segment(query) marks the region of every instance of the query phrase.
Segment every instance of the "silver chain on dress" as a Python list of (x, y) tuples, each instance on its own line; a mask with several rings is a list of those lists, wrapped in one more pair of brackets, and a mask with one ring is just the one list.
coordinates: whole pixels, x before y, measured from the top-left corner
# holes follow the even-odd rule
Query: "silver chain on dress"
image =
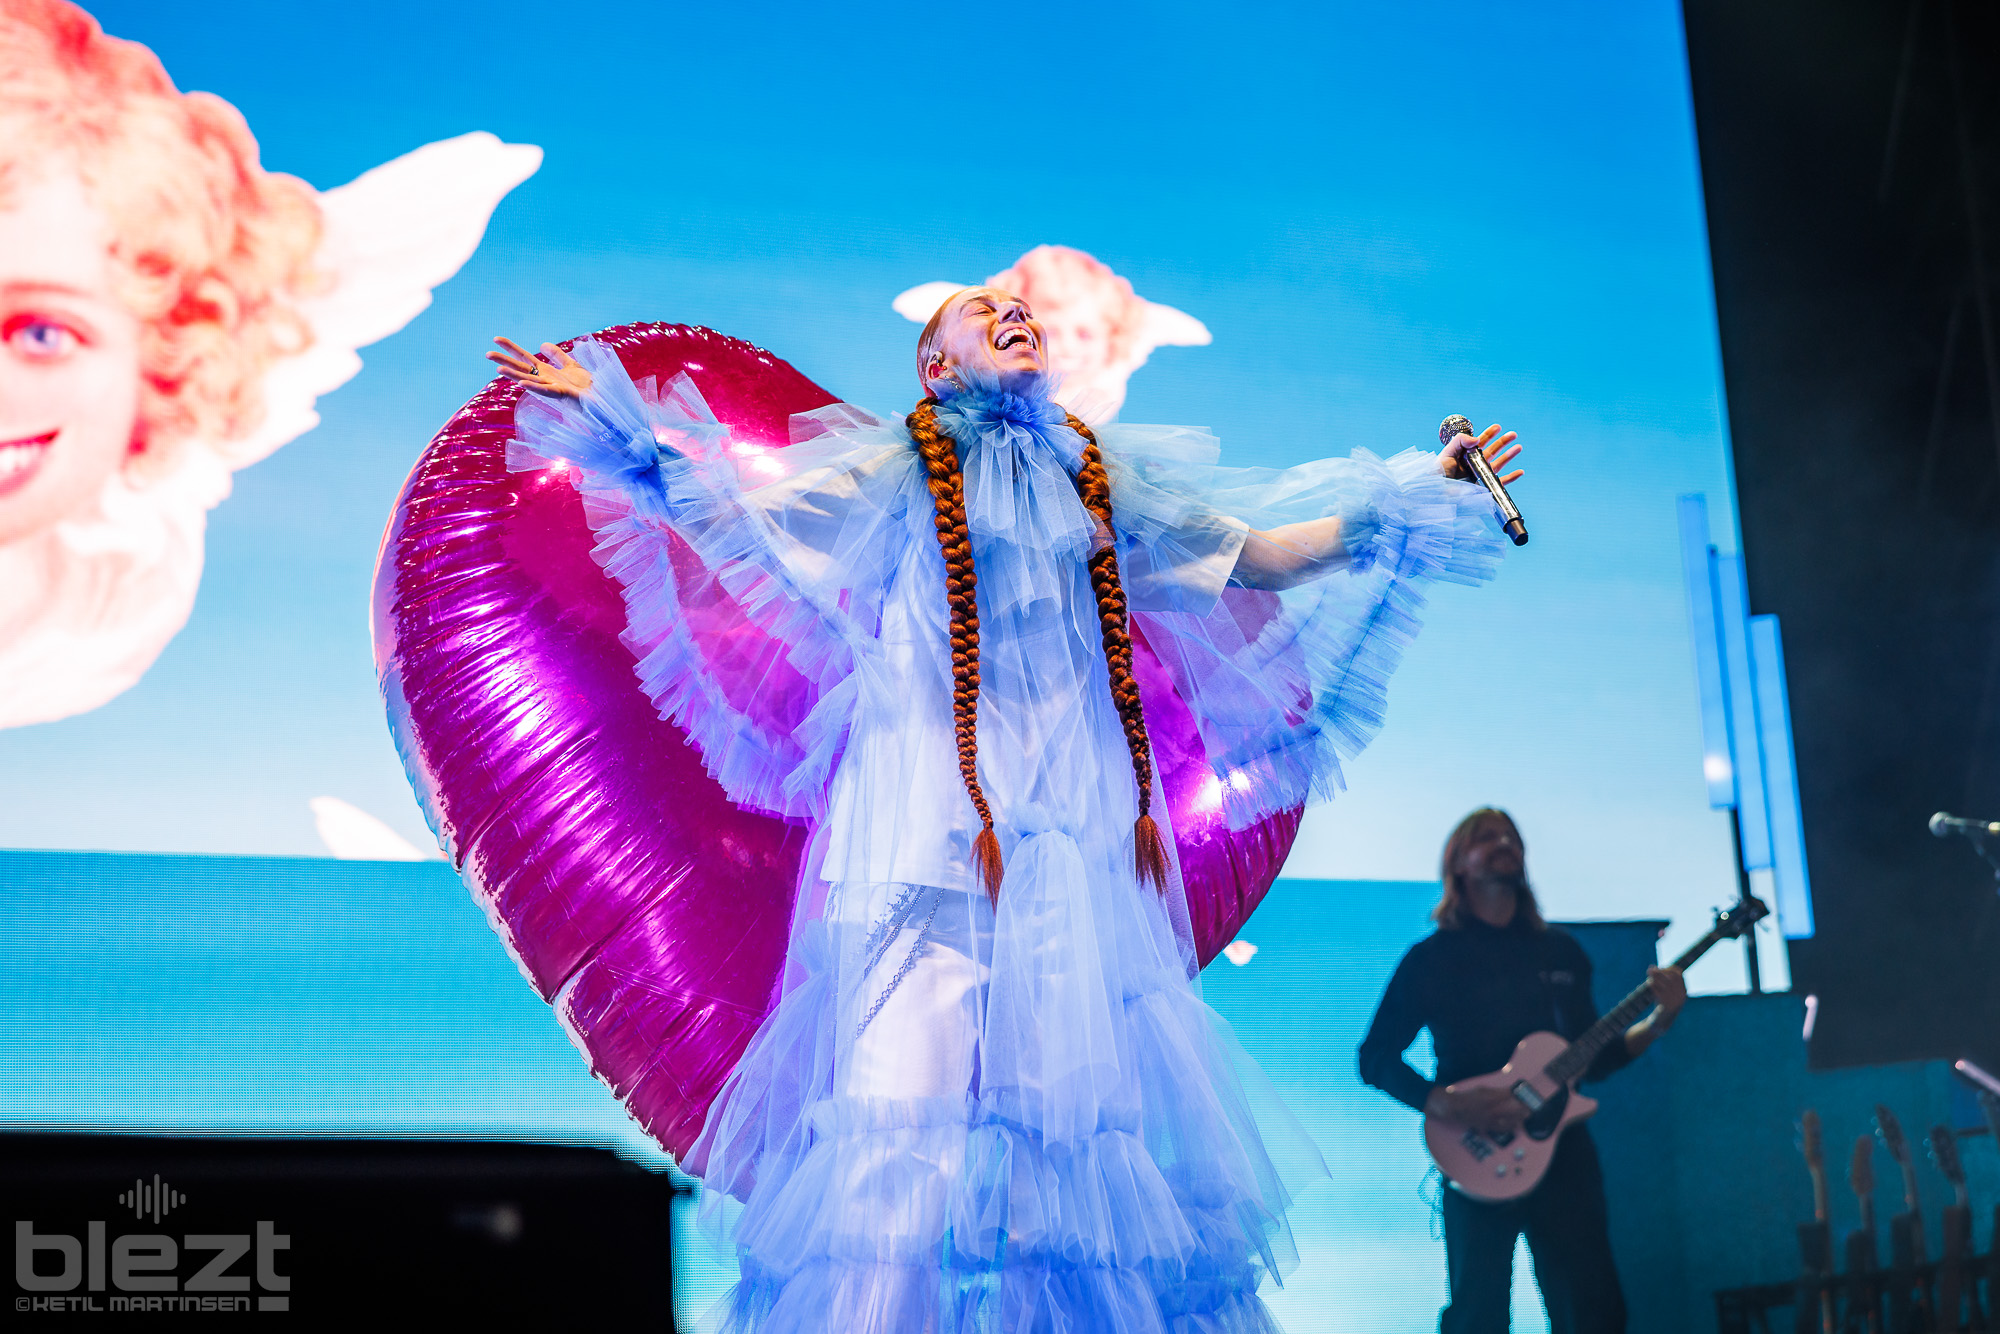
[(906, 921), (923, 886), (912, 884), (904, 887), (902, 893), (889, 905), (884, 914), (873, 926), (860, 951), (862, 959), (861, 971), (864, 976), (878, 964), (894, 935)]
[[(927, 887), (911, 885), (891, 905), (884, 917), (871, 932), (862, 952), (865, 961), (862, 968), (863, 979), (879, 963), (913, 911), (917, 896)], [(854, 1035), (857, 1041), (915, 966), (928, 940), (942, 897), (942, 889), (932, 888), (930, 909), (910, 949), (896, 972), (859, 1022)]]

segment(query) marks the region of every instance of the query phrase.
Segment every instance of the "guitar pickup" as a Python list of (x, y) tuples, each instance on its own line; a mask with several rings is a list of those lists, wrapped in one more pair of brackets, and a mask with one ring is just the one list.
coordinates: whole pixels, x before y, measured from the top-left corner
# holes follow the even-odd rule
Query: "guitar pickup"
[(1511, 1087), (1510, 1091), (1515, 1098), (1528, 1108), (1531, 1113), (1540, 1111), (1546, 1101), (1523, 1079)]
[(1461, 1142), (1467, 1151), (1478, 1161), (1482, 1161), (1493, 1153), (1493, 1147), (1477, 1131), (1467, 1130), (1462, 1137)]

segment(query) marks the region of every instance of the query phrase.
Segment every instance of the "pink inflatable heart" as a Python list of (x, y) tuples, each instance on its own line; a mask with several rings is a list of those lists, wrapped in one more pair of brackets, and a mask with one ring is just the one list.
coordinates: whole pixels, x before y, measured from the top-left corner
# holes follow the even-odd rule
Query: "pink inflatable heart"
[[(449, 421), (424, 452), (401, 492), (378, 555), (373, 602), (374, 651), (393, 736), (429, 823), (529, 981), (553, 1005), (594, 1069), (650, 1134), (678, 1158), (699, 1134), (708, 1106), (776, 997), (807, 829), (735, 807), (709, 775), (680, 730), (659, 718), (635, 678), (619, 589), (591, 558), (593, 540), (576, 493), (559, 472), (508, 473), (504, 462), (520, 388), (495, 380)], [(1296, 835), (1298, 811), (1230, 832), (1195, 726), (1160, 664), (1141, 642), (1137, 656), (1147, 716), (1171, 814), (1201, 964), (1230, 942), (1268, 889)], [(640, 323), (594, 335), (616, 350), (635, 379), (687, 372), (739, 440), (785, 446), (790, 415), (836, 401), (786, 363), (744, 342), (691, 326)], [(728, 607), (711, 607), (707, 632), (755, 637), (757, 629)]]

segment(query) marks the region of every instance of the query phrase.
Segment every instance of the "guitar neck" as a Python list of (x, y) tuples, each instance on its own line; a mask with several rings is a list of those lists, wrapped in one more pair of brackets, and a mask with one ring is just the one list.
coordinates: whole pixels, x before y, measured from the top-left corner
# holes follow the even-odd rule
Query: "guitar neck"
[[(1546, 1073), (1549, 1078), (1565, 1083), (1579, 1079), (1590, 1066), (1602, 1049), (1615, 1039), (1621, 1038), (1627, 1029), (1656, 1004), (1650, 983), (1642, 983), (1547, 1064)], [(1719, 923), (1674, 960), (1670, 966), (1684, 971), (1730, 933)]]

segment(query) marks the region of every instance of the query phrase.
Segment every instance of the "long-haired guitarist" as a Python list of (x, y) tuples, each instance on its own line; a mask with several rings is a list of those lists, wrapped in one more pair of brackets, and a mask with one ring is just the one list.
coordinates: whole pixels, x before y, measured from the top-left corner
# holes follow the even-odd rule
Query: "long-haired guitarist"
[[(1597, 1021), (1589, 959), (1572, 936), (1545, 923), (1526, 876), (1524, 844), (1511, 816), (1485, 807), (1466, 816), (1447, 839), (1442, 856), (1443, 894), (1432, 915), (1438, 929), (1409, 949), (1389, 982), (1358, 1056), (1361, 1078), (1424, 1114), (1504, 1138), (1519, 1128), (1529, 1109), (1502, 1087), (1458, 1088), (1453, 1084), (1506, 1066), (1521, 1038), (1549, 1031), (1574, 1040)], [(1480, 1334), (1508, 1330), (1515, 1239), (1525, 1232), (1553, 1334), (1616, 1334), (1625, 1328), (1625, 1307), (1610, 1249), (1601, 1170), (1585, 1127), (1578, 1125), (1564, 1133), (1540, 1186), (1518, 1199), (1491, 1204), (1448, 1188), (1442, 1202), (1450, 1300), (1439, 1321), (1442, 1334)], [(1671, 1025), (1687, 996), (1678, 970), (1654, 967), (1647, 971), (1657, 1008), (1596, 1054), (1582, 1079), (1600, 1079), (1627, 1065)], [(1420, 1030), (1430, 1029), (1437, 1061), (1437, 1079), (1427, 1079), (1402, 1058)]]

